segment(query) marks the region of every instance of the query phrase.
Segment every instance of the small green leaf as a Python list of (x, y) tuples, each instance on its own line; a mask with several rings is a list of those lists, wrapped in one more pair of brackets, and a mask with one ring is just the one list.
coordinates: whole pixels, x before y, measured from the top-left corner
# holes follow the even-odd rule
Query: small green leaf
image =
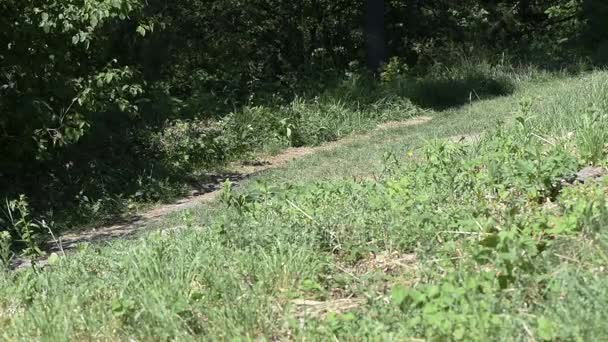
[(349, 312), (342, 315), (341, 318), (342, 320), (347, 322), (350, 321), (355, 321), (357, 320), (357, 316), (353, 313)]
[(463, 340), (466, 332), (464, 328), (463, 327), (459, 327), (453, 332), (453, 336), (455, 340)]
[(111, 73), (106, 73), (105, 77), (105, 81), (108, 85), (109, 84), (112, 82), (113, 78), (114, 75)]
[(55, 265), (57, 265), (60, 261), (60, 257), (56, 254), (58, 253), (53, 253), (49, 256), (48, 260), (48, 264), (52, 266)]
[(140, 34), (143, 38), (146, 34), (146, 29), (142, 26), (141, 25), (137, 27), (136, 32)]
[[(424, 302), (427, 300), (427, 296), (425, 294), (415, 290), (410, 290), (409, 292), (408, 290), (408, 294), (414, 302), (415, 303), (419, 304)], [(444, 284), (444, 288), (445, 290), (445, 286)]]
[(119, 314), (123, 312), (124, 310), (124, 308), (120, 300), (116, 299), (112, 301), (112, 303), (111, 307), (113, 312), (117, 314)]
[(438, 297), (441, 293), (441, 292), (438, 286), (433, 285), (428, 288), (427, 293), (428, 297), (433, 298)]
[(90, 25), (93, 29), (94, 28), (98, 25), (98, 20), (97, 16), (93, 15), (90, 20)]
[(543, 340), (547, 341), (552, 340), (556, 337), (555, 334), (555, 330), (552, 322), (544, 317), (540, 317), (539, 319), (538, 317), (538, 331), (539, 337)]
[(401, 285), (397, 285), (393, 287), (391, 292), (391, 296), (393, 303), (397, 305), (401, 305), (407, 297), (408, 296), (408, 292), (406, 288)]
[(482, 240), (480, 241), (480, 245), (490, 248), (495, 248), (497, 247), (499, 242), (500, 242), (500, 238), (495, 234), (491, 234), (493, 235), (489, 235)]
[(195, 302), (198, 301), (202, 300), (205, 296), (204, 297), (204, 293), (197, 291), (193, 292), (192, 292), (190, 296), (191, 300)]

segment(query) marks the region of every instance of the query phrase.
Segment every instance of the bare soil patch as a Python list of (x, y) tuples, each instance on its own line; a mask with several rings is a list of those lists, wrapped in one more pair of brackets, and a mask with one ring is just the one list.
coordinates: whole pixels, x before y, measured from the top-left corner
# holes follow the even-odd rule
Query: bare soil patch
[(479, 142), (481, 138), (481, 134), (464, 134), (460, 135), (457, 135), (447, 138), (448, 141), (455, 143), (467, 144), (472, 143)]
[(395, 129), (419, 125), (427, 123), (431, 121), (433, 117), (424, 116), (420, 116), (408, 120), (402, 121), (391, 121), (383, 123), (377, 126), (377, 129), (382, 130), (391, 129)]
[(376, 254), (371, 254), (366, 258), (360, 261), (353, 267), (352, 272), (357, 275), (363, 275), (372, 272), (381, 272), (387, 274), (397, 274), (407, 272), (414, 272), (417, 266), (418, 260), (416, 254), (401, 254), (397, 252), (383, 252)]
[(317, 301), (300, 299), (294, 300), (291, 303), (294, 307), (295, 316), (300, 319), (311, 318), (317, 319), (319, 318), (324, 319), (329, 313), (340, 314), (356, 309), (367, 302), (367, 300), (363, 298), (342, 298), (344, 299), (339, 299), (323, 301)]

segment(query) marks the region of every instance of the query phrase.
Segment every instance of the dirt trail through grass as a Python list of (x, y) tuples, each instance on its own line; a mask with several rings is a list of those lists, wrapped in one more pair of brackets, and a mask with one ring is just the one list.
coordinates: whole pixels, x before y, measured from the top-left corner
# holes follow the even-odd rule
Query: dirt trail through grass
[[(264, 156), (253, 162), (239, 162), (230, 167), (231, 172), (220, 174), (211, 175), (209, 181), (201, 185), (188, 196), (180, 199), (174, 203), (159, 206), (139, 215), (131, 217), (115, 224), (79, 232), (67, 233), (48, 243), (47, 249), (52, 253), (65, 253), (76, 248), (80, 243), (101, 242), (116, 239), (131, 237), (145, 229), (152, 227), (154, 223), (159, 221), (169, 214), (190, 208), (200, 204), (212, 201), (220, 194), (223, 181), (230, 180), (237, 185), (249, 178), (267, 170), (283, 167), (290, 162), (315, 153), (332, 150), (338, 147), (371, 138), (380, 131), (420, 125), (431, 121), (433, 117), (425, 116), (419, 116), (408, 120), (387, 122), (379, 125), (373, 131), (363, 134), (354, 134), (340, 140), (326, 143), (316, 147), (297, 147), (289, 148), (276, 155)], [(29, 260), (19, 258), (14, 261), (14, 268), (29, 267), (33, 263)], [(47, 256), (34, 261), (39, 265), (47, 264)]]
[[(605, 118), (592, 122), (587, 109), (591, 104), (608, 113), (608, 74), (602, 72), (595, 75), (522, 83), (514, 95), (484, 100), (448, 110), (431, 112), (432, 118), (387, 125), (316, 148), (290, 149), (277, 156), (232, 166), (232, 178), (239, 188), (221, 195), (226, 201), (213, 201), (226, 174), (182, 202), (150, 212), (136, 225), (127, 222), (117, 235), (108, 234), (104, 243), (82, 243), (66, 257), (53, 257), (43, 270), (33, 266), (0, 278), (0, 340), (70, 340), (77, 339), (134, 340), (266, 339), (276, 340), (497, 340), (496, 335), (508, 340), (608, 340), (604, 322), (608, 319), (607, 263), (608, 257), (608, 211), (605, 199), (607, 183), (591, 182), (568, 187), (560, 181), (571, 178), (589, 160), (578, 152), (590, 150), (600, 136), (602, 148), (608, 140)], [(608, 165), (605, 153), (599, 165)], [(79, 235), (88, 242), (93, 236)]]

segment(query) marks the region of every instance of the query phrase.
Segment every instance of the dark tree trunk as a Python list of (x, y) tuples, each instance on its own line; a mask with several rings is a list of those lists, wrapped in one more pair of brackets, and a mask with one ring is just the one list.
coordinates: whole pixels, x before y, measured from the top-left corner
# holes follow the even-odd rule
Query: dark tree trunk
[(519, 10), (519, 14), (522, 21), (527, 23), (527, 22), (530, 18), (531, 15), (530, 0), (520, 0), (518, 6)]
[(385, 32), (385, 20), (384, 16), (385, 12), (385, 5), (384, 0), (366, 0), (365, 23), (365, 27), (367, 51), (367, 63), (369, 68), (372, 72), (377, 73), (382, 65), (387, 61), (387, 52)]

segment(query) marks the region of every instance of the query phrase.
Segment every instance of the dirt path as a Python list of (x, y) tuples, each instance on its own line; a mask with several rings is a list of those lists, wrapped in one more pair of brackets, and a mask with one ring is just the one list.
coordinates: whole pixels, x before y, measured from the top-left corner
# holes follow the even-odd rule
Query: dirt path
[[(236, 172), (224, 174), (212, 175), (210, 181), (201, 185), (199, 190), (193, 192), (188, 196), (181, 199), (172, 204), (162, 205), (142, 214), (116, 224), (97, 228), (85, 231), (64, 234), (55, 241), (49, 242), (48, 248), (51, 253), (65, 253), (76, 248), (79, 244), (89, 242), (98, 242), (131, 237), (144, 230), (152, 224), (159, 221), (168, 214), (194, 207), (200, 204), (212, 201), (220, 194), (223, 181), (227, 179), (238, 184), (244, 180), (267, 170), (283, 167), (292, 161), (318, 152), (331, 150), (357, 141), (368, 139), (380, 130), (393, 129), (423, 124), (433, 120), (427, 116), (420, 116), (408, 120), (389, 122), (380, 125), (372, 131), (361, 135), (352, 135), (340, 140), (328, 143), (315, 147), (307, 147), (289, 148), (277, 155), (261, 157), (253, 163), (243, 163), (235, 164), (233, 168)], [(13, 267), (17, 269), (32, 266), (32, 261), (25, 259), (17, 258), (13, 263)], [(34, 261), (39, 265), (44, 265), (48, 262), (45, 257)]]

